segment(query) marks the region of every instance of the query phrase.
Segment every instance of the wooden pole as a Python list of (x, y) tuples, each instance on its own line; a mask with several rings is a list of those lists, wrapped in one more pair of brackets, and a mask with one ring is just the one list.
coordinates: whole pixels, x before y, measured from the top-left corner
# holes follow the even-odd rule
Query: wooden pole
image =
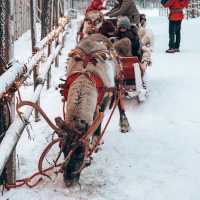
[(50, 32), (52, 27), (51, 26), (51, 8), (52, 0), (42, 0), (42, 6), (41, 21), (41, 39), (42, 39)]
[[(53, 0), (42, 0), (42, 8), (41, 23), (42, 21), (41, 25), (42, 29), (41, 27), (41, 39), (43, 39), (52, 29), (52, 11), (53, 5), (52, 7)], [(51, 69), (50, 67), (49, 72), (47, 78), (47, 89), (51, 88), (50, 87), (51, 77)], [(50, 54), (51, 50), (51, 44), (48, 44), (48, 55)]]
[[(54, 26), (57, 27), (58, 25), (58, 20), (60, 16), (60, 7), (59, 9), (60, 5), (60, 0), (58, 0), (54, 2), (54, 11), (53, 15), (55, 20), (55, 22)], [(58, 67), (59, 65), (59, 55), (58, 55), (55, 60), (55, 67)], [(55, 47), (53, 48), (56, 48), (59, 43), (59, 36), (55, 42)]]
[[(30, 0), (30, 15), (31, 29), (31, 33), (32, 49), (32, 54), (34, 55), (37, 51), (36, 47), (37, 37), (36, 21), (37, 9), (36, 4), (36, 0)], [(39, 69), (37, 64), (33, 69), (33, 76), (34, 88), (34, 92), (37, 86), (38, 73)], [(39, 115), (39, 114), (36, 109), (34, 113), (35, 117), (35, 122), (38, 122), (40, 120)], [(38, 99), (38, 104), (40, 103), (40, 99)]]
[[(14, 2), (13, 0), (3, 1), (5, 0), (0, 0), (0, 9), (1, 11), (0, 16), (1, 22), (0, 26), (1, 28), (0, 33), (1, 31), (0, 46), (0, 55), (5, 63), (4, 64), (8, 64), (12, 59), (13, 55), (14, 29)], [(8, 99), (0, 99), (1, 103), (1, 109), (4, 111), (0, 113), (2, 122), (3, 124), (0, 131), (0, 135), (2, 135), (6, 130), (11, 123), (14, 118), (15, 114), (15, 110), (13, 106), (14, 104), (15, 106), (15, 96), (13, 95)], [(15, 149), (14, 149), (11, 156), (6, 165), (5, 170), (7, 175), (6, 179), (8, 179), (6, 181), (11, 184), (15, 183), (16, 179), (16, 156)], [(0, 71), (4, 71), (7, 69), (3, 69), (3, 65), (0, 68), (2, 68)]]
[[(50, 22), (49, 20), (50, 26), (51, 31), (54, 27), (54, 0), (50, 0), (52, 1), (49, 1), (48, 10), (49, 8), (49, 18)], [(47, 89), (49, 89), (51, 84), (51, 68), (50, 66), (47, 76)], [(49, 42), (47, 51), (48, 56), (51, 54), (52, 50), (52, 43), (50, 43)]]

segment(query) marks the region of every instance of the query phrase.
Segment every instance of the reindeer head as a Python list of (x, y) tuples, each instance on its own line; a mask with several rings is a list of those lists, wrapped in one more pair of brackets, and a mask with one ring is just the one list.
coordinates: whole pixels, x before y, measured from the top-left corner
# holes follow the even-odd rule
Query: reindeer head
[(101, 12), (99, 11), (91, 11), (87, 13), (86, 14), (84, 21), (84, 25), (83, 32), (89, 35), (92, 34), (97, 33), (103, 22), (103, 16)]
[(106, 46), (105, 46), (103, 42), (100, 42), (94, 41), (89, 38), (85, 38), (78, 44), (76, 48), (72, 50), (69, 54), (69, 56), (71, 59), (71, 65), (73, 62), (73, 65), (80, 65), (83, 67), (81, 68), (86, 68), (89, 63), (95, 65), (95, 66), (99, 63), (101, 63), (105, 61), (108, 58), (109, 54), (109, 53)]

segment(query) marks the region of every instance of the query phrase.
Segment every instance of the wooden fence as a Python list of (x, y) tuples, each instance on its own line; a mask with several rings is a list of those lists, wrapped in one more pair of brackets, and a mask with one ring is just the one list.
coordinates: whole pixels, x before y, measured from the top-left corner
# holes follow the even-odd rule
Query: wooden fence
[[(26, 64), (20, 64), (16, 62), (13, 62), (13, 66), (0, 76), (0, 99), (6, 96), (15, 94), (16, 90), (12, 90), (18, 88), (22, 85), (27, 78), (31, 76), (35, 68), (39, 68), (42, 61), (45, 57), (45, 61), (42, 66), (43, 70), (39, 75), (41, 81), (37, 85), (33, 94), (31, 98), (31, 102), (36, 103), (40, 97), (40, 94), (43, 88), (45, 83), (50, 80), (51, 74), (50, 76), (52, 64), (54, 64), (58, 58), (60, 52), (64, 45), (64, 37), (68, 32), (69, 24), (69, 20), (67, 17), (59, 18), (59, 25), (56, 29), (51, 32), (41, 41), (36, 45), (38, 51), (28, 60)], [(23, 113), (21, 117), (17, 116), (14, 119), (12, 123), (9, 127), (7, 131), (0, 144), (0, 182), (1, 180), (1, 176), (3, 171), (6, 164), (17, 144), (25, 128), (29, 124), (25, 123), (30, 117), (33, 111), (33, 107), (26, 109)], [(16, 167), (17, 166), (13, 165), (13, 174), (15, 174)], [(11, 182), (7, 182), (10, 183), (15, 184), (14, 180)], [(5, 172), (9, 177), (8, 171)], [(23, 182), (26, 184), (26, 181)], [(51, 51), (49, 52), (49, 48)]]
[[(190, 0), (190, 2), (188, 8), (186, 10), (186, 15), (187, 19), (192, 18), (200, 17), (200, 0)], [(167, 16), (169, 13), (169, 9), (164, 8), (160, 3), (159, 11), (159, 15), (162, 16)]]
[(193, 18), (200, 17), (200, 0), (190, 0), (190, 3), (187, 10), (187, 18)]
[[(48, 35), (46, 39), (42, 40), (42, 47), (46, 52), (48, 57), (47, 62), (46, 68), (48, 68), (47, 81), (49, 87), (50, 83), (50, 69), (54, 59), (57, 67), (58, 61), (58, 55), (63, 45), (60, 42), (60, 38), (61, 36), (57, 36), (57, 32), (62, 33), (62, 38), (63, 38), (67, 31), (63, 31), (64, 26), (62, 24), (64, 23), (62, 18), (58, 18), (63, 16), (63, 0), (5, 0), (0, 0), (0, 12), (1, 16), (0, 31), (0, 74), (2, 74), (0, 80), (0, 125), (0, 146), (2, 146), (3, 142), (6, 137), (5, 132), (12, 125), (9, 125), (13, 122), (15, 113), (14, 103), (15, 99), (13, 90), (9, 92), (7, 91), (9, 84), (5, 81), (11, 81), (11, 76), (17, 76), (18, 79), (23, 77), (19, 76), (14, 73), (14, 69), (21, 70), (25, 65), (20, 66), (14, 65), (14, 61), (11, 65), (7, 64), (13, 59), (13, 40), (19, 37), (28, 30), (31, 30), (31, 34), (32, 52), (34, 56), (31, 60), (35, 60), (43, 51), (38, 50), (42, 49), (35, 45), (36, 37), (36, 25), (36, 18), (38, 17), (40, 23), (41, 15), (41, 9), (38, 13), (38, 7), (41, 8), (41, 4), (36, 4), (43, 1), (44, 5), (48, 3), (52, 6), (49, 8), (48, 12), (43, 12), (46, 10), (44, 6), (42, 10), (43, 18), (44, 19), (50, 18), (50, 22), (55, 21), (54, 29), (52, 23), (50, 24), (51, 28), (52, 32)], [(2, 159), (2, 155), (9, 154), (8, 158), (10, 158), (2, 174), (2, 167), (0, 170), (0, 185), (6, 181), (9, 183), (15, 183), (15, 154), (10, 155), (10, 151), (5, 154), (1, 152), (0, 160)], [(37, 76), (36, 72), (38, 68), (34, 65), (32, 65), (34, 77), (34, 88), (36, 91), (37, 85)], [(49, 24), (47, 24), (47, 20), (42, 20), (45, 21), (40, 25), (43, 31)], [(59, 26), (59, 31), (55, 31), (55, 28)], [(51, 52), (52, 48), (55, 48), (55, 53)], [(6, 93), (2, 92), (5, 88)], [(51, 38), (52, 36), (54, 40), (54, 43)], [(8, 92), (11, 94), (7, 96)], [(14, 80), (14, 86), (16, 83)], [(47, 35), (45, 33), (44, 37)], [(47, 40), (47, 45), (45, 41)], [(51, 48), (51, 43), (53, 47)], [(7, 74), (9, 76), (6, 78)], [(25, 70), (23, 73), (27, 71)], [(0, 164), (1, 167), (1, 161)]]
[[(17, 39), (24, 33), (31, 28), (30, 15), (30, 0), (14, 0), (14, 37), (15, 41)], [(36, 1), (37, 11), (37, 21), (39, 22), (41, 18), (42, 0), (34, 0)], [(70, 5), (70, 1), (75, 2), (77, 1), (67, 0), (66, 0), (64, 1), (66, 5)], [(83, 0), (79, 2), (85, 2), (85, 0)], [(84, 5), (82, 4), (81, 4), (79, 5)], [(76, 4), (78, 4), (77, 2)]]
[(71, 8), (78, 10), (80, 12), (84, 12), (86, 8), (89, 4), (91, 0), (66, 0), (65, 3), (65, 10), (67, 10)]
[(30, 29), (30, 2), (27, 0), (15, 0), (14, 15), (14, 36), (15, 40), (17, 39), (25, 32), (29, 29)]

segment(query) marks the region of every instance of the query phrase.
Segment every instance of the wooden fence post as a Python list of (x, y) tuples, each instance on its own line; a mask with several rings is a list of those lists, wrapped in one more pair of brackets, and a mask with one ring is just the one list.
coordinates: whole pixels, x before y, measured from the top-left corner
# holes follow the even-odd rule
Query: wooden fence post
[[(54, 7), (53, 12), (54, 10), (53, 14), (54, 18), (53, 16), (55, 22), (54, 25), (56, 27), (58, 27), (58, 22), (60, 15), (60, 0), (58, 0), (54, 2)], [(55, 67), (58, 67), (59, 65), (59, 53), (55, 60)], [(55, 47), (53, 48), (56, 48), (59, 43), (59, 35), (58, 37), (55, 41)]]
[[(32, 54), (34, 55), (37, 51), (36, 47), (37, 37), (36, 21), (37, 13), (37, 7), (36, 0), (30, 0), (30, 15), (31, 29), (31, 33), (32, 49)], [(34, 88), (34, 92), (38, 84), (37, 82), (38, 76), (38, 72), (39, 70), (38, 65), (36, 65), (33, 70), (33, 76)], [(34, 113), (35, 115), (35, 122), (38, 122), (40, 120), (38, 111), (36, 109)], [(40, 104), (40, 100), (38, 100), (37, 104)]]
[[(13, 56), (13, 52), (14, 32), (14, 2), (13, 0), (3, 1), (5, 0), (0, 0), (0, 26), (1, 28), (0, 33), (1, 31), (0, 38), (0, 54), (3, 59), (5, 61), (5, 65), (9, 63)], [(2, 121), (4, 124), (1, 130), (0, 131), (0, 135), (2, 135), (6, 130), (13, 120), (15, 115), (15, 96), (12, 94), (9, 99), (0, 100), (2, 104), (0, 105), (3, 110), (4, 111), (0, 113)], [(15, 150), (14, 150), (5, 168), (7, 176), (7, 180), (6, 181), (11, 184), (14, 184), (16, 180), (16, 154)]]
[[(51, 12), (52, 6), (52, 1), (54, 0), (42, 0), (42, 5), (41, 22), (41, 39), (42, 39), (51, 31), (52, 27), (52, 19), (51, 15), (52, 11)], [(51, 77), (50, 72), (51, 74), (51, 69), (50, 67), (49, 72), (47, 78), (47, 89), (49, 89), (50, 85), (50, 81)], [(50, 54), (51, 48), (51, 44), (48, 44), (48, 55)]]

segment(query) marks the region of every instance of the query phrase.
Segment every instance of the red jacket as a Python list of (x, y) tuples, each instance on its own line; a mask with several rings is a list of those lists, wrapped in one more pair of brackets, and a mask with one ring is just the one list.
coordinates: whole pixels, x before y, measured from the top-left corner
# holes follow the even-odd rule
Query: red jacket
[(168, 7), (170, 10), (169, 19), (172, 21), (178, 21), (183, 19), (184, 18), (183, 9), (187, 7), (188, 7), (189, 1), (190, 0), (167, 0), (165, 4), (164, 3), (164, 7)]
[(90, 11), (97, 10), (101, 10), (103, 8), (103, 4), (104, 0), (92, 0), (92, 1), (86, 10), (86, 13)]

